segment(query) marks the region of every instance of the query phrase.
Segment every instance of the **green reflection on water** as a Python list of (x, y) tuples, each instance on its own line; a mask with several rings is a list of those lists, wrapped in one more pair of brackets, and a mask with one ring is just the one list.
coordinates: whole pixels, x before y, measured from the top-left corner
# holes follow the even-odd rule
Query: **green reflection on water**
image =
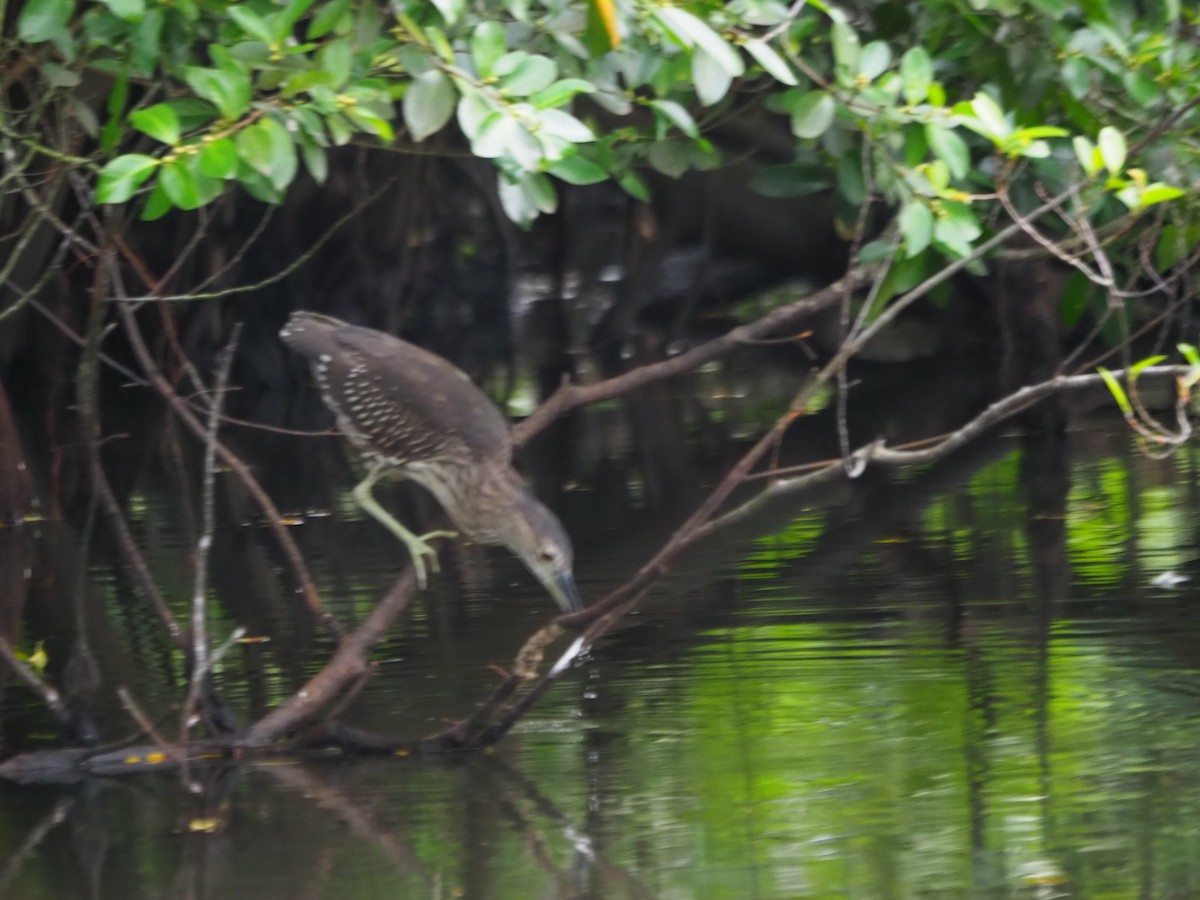
[[(501, 746), (496, 756), (442, 765), (389, 761), (302, 770), (307, 783), (256, 770), (233, 787), (228, 830), (208, 843), (175, 835), (187, 806), (179, 794), (128, 781), (88, 807), (104, 811), (103, 833), (120, 838), (99, 872), (100, 896), (183, 896), (177, 889), (201, 881), (213, 897), (597, 897), (1110, 898), (1200, 896), (1200, 622), (1195, 591), (1152, 591), (1149, 578), (1196, 558), (1192, 457), (1154, 464), (1116, 452), (1075, 463), (1058, 532), (1032, 520), (1022, 499), (1021, 456), (1007, 451), (947, 489), (912, 502), (907, 526), (875, 532), (843, 570), (814, 581), (800, 565), (826, 551), (836, 510), (807, 509), (778, 533), (751, 544), (720, 578), (716, 612), (653, 612), (606, 642)], [(419, 732), (446, 711), (449, 670), (474, 671), (510, 650), (490, 631), (472, 653), (463, 638), (411, 640), (393, 654), (415, 657), (416, 672), (385, 673), (363, 693), (379, 730)], [(75, 826), (52, 832), (11, 886), (14, 897), (82, 895)], [(0, 837), (10, 856), (54, 795), (3, 788)], [(267, 646), (269, 691), (290, 688)], [(407, 704), (429, 714), (396, 725), (387, 712)], [(357, 605), (372, 592), (351, 581), (343, 601)], [(434, 677), (431, 657), (456, 657)], [(463, 709), (481, 693), (473, 682)]]

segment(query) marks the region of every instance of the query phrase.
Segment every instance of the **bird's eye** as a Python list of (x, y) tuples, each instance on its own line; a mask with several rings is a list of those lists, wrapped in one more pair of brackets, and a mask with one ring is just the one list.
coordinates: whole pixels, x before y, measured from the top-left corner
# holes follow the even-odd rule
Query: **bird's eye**
[(552, 563), (557, 560), (557, 552), (553, 547), (548, 546), (540, 548), (539, 552), (539, 557), (543, 562)]

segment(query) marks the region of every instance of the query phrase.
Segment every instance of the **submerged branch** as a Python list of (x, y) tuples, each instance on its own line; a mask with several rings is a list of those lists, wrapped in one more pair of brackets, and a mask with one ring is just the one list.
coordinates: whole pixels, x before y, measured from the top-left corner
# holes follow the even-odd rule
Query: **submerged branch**
[(344, 690), (364, 676), (371, 669), (369, 654), (384, 638), (392, 625), (407, 609), (416, 591), (414, 571), (409, 567), (360, 625), (342, 638), (334, 655), (302, 688), (251, 726), (241, 738), (241, 744), (246, 747), (263, 746), (317, 718), (322, 709)]

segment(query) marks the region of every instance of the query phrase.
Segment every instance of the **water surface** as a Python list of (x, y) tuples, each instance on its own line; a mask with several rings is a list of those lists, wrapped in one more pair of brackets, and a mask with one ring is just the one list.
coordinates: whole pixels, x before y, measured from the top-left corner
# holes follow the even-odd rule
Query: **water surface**
[[(189, 797), (172, 776), (109, 779), (64, 786), (0, 785), (0, 854), (4, 897), (230, 898), (557, 897), (749, 898), (1188, 897), (1200, 895), (1200, 597), (1192, 580), (1169, 590), (1151, 584), (1163, 571), (1197, 575), (1196, 451), (1158, 462), (1136, 455), (1126, 434), (1107, 420), (1073, 432), (1069, 450), (1031, 438), (996, 437), (930, 473), (881, 476), (787, 504), (691, 553), (624, 629), (602, 642), (494, 752), (449, 759), (359, 759), (208, 770), (202, 797)], [(380, 665), (347, 719), (398, 736), (420, 736), (480, 701), (520, 644), (553, 610), (514, 560), (468, 548), (379, 653)], [(227, 515), (214, 550), (215, 630), (243, 622), (279, 637), (231, 655), (222, 672), (227, 694), (244, 715), (264, 708), (318, 668), (331, 647), (264, 574), (282, 570), (260, 526)], [(576, 537), (581, 588), (593, 600), (618, 583), (675, 526), (723, 462), (693, 455), (691, 485), (651, 500), (645, 471), (615, 476), (597, 461), (557, 503)], [(329, 603), (344, 617), (360, 614), (388, 585), (398, 566), (396, 548), (345, 502), (346, 477), (325, 503), (297, 509), (297, 532)], [(132, 685), (151, 709), (169, 710), (179, 672), (151, 622), (122, 606), (120, 580), (103, 560), (92, 561), (91, 589), (113, 610), (112, 680)], [(186, 595), (188, 536), (162, 508), (150, 479), (139, 527), (158, 575)], [(4, 702), (9, 733), (38, 718), (31, 700), (11, 684)], [(33, 581), (44, 577), (45, 554), (35, 549)], [(214, 833), (185, 833), (208, 821)]]

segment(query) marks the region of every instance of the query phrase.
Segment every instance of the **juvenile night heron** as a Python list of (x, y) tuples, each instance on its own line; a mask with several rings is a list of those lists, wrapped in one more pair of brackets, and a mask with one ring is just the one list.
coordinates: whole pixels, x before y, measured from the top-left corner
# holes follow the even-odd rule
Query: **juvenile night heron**
[(295, 312), (279, 334), (287, 345), (309, 360), (325, 404), (334, 412), (340, 429), (363, 454), (369, 473), (352, 493), (359, 505), (408, 545), (419, 586), (426, 585), (426, 561), (437, 572), (437, 552), (428, 542), (435, 537), (455, 537), (455, 532), (436, 531), (416, 536), (387, 513), (372, 497), (372, 486), (387, 473), (411, 479), (433, 493), (462, 536), (479, 543), (506, 545), (544, 585), (565, 613), (582, 608), (572, 574), (573, 556), (571, 541), (556, 516), (539, 502), (512, 467), (512, 444), (508, 423), (492, 402), (457, 368), (444, 359), (388, 334), (310, 312)]

